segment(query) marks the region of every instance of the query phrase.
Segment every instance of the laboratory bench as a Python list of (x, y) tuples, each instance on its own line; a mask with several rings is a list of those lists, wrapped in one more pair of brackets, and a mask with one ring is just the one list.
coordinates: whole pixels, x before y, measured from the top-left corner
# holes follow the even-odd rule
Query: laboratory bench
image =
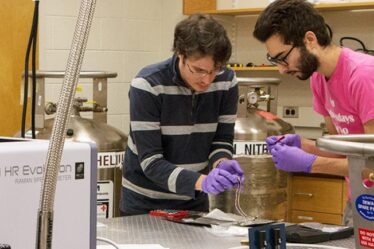
[[(220, 237), (212, 234), (206, 230), (203, 226), (189, 225), (169, 221), (159, 217), (154, 217), (147, 215), (138, 215), (134, 216), (130, 216), (107, 219), (100, 219), (99, 222), (107, 226), (98, 229), (97, 236), (111, 240), (118, 244), (159, 244), (165, 248), (176, 249), (230, 249), (249, 248), (240, 245), (240, 241), (248, 238), (244, 237)], [(355, 248), (354, 243), (354, 238), (352, 235), (350, 238), (320, 243), (323, 245), (333, 246), (336, 248)], [(299, 247), (287, 246), (287, 249), (298, 248), (309, 248), (307, 247)], [(318, 248), (316, 243), (313, 248)]]

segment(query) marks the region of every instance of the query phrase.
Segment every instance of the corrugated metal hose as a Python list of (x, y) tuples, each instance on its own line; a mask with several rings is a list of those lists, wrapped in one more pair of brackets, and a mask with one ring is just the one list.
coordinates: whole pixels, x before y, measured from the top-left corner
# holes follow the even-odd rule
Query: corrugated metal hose
[(61, 158), (65, 140), (66, 128), (70, 115), (72, 105), (84, 55), (85, 50), (95, 8), (96, 0), (82, 0), (74, 34), (70, 52), (65, 72), (65, 75), (60, 96), (59, 95), (58, 106), (55, 120), (49, 145), (43, 178), (40, 203), (38, 214), (37, 238), (36, 245), (37, 249), (48, 249), (52, 248), (53, 209), (57, 180)]

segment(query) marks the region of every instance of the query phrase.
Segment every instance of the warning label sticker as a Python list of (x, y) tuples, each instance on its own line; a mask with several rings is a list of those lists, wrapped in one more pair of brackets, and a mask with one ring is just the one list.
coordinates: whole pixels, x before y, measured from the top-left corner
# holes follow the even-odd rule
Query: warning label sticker
[(357, 211), (363, 218), (367, 220), (374, 221), (374, 196), (365, 194), (364, 195), (360, 195), (356, 200), (355, 202)]
[(113, 216), (113, 182), (111, 181), (98, 181), (97, 184), (97, 217), (100, 218), (112, 218)]
[(360, 245), (369, 248), (374, 248), (374, 230), (371, 230), (359, 228), (359, 235)]

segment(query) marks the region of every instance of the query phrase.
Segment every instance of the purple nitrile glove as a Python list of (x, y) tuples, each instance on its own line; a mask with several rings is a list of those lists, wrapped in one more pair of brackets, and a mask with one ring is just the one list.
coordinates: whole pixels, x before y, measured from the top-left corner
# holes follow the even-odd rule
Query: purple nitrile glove
[(277, 142), (279, 137), (280, 136), (270, 136), (266, 138), (267, 147), (269, 152), (272, 153), (273, 148)]
[(304, 172), (308, 173), (311, 171), (311, 167), (314, 161), (316, 160), (317, 156), (313, 154), (308, 153), (299, 148), (286, 145), (284, 145), (278, 143), (278, 144), (274, 145), (272, 152), (273, 160), (277, 168), (289, 172)]
[(203, 181), (202, 184), (202, 191), (206, 193), (214, 194), (215, 195), (232, 188), (236, 185), (238, 184), (238, 178), (225, 170), (217, 168), (216, 168), (211, 171)]
[(216, 168), (222, 169), (225, 170), (230, 173), (239, 177), (241, 182), (244, 182), (244, 173), (239, 164), (238, 161), (234, 160), (230, 160), (226, 159), (228, 160), (224, 160), (219, 163)]
[(278, 143), (294, 147), (301, 148), (301, 140), (300, 135), (296, 134), (286, 134), (282, 140)]
[(285, 134), (287, 135), (274, 136), (270, 136), (266, 138), (266, 141), (269, 152), (272, 153), (272, 149), (273, 149), (275, 145), (279, 143), (279, 144), (291, 146), (299, 148), (301, 148), (301, 139), (299, 135), (297, 134)]

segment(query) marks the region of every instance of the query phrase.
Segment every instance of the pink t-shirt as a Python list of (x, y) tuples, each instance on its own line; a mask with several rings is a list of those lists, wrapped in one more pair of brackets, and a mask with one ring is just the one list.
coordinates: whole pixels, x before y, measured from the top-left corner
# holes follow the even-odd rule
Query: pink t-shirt
[(347, 48), (343, 48), (340, 55), (337, 65), (329, 81), (322, 75), (318, 73), (314, 73), (311, 78), (311, 87), (313, 94), (313, 104), (314, 110), (324, 116), (330, 116), (336, 128), (338, 134), (364, 134), (364, 129), (363, 125), (370, 120), (374, 118), (374, 56), (367, 55), (359, 52), (355, 52)]
[[(364, 134), (364, 124), (374, 118), (374, 56), (367, 55), (359, 52), (355, 52), (347, 48), (343, 48), (336, 67), (329, 81), (322, 75), (318, 73), (314, 73), (311, 78), (311, 89), (313, 93), (313, 106), (314, 110), (322, 115), (331, 117), (332, 121), (336, 128), (338, 134)], [(346, 177), (347, 182), (349, 183), (348, 177)], [(347, 195), (350, 197), (350, 193)]]

